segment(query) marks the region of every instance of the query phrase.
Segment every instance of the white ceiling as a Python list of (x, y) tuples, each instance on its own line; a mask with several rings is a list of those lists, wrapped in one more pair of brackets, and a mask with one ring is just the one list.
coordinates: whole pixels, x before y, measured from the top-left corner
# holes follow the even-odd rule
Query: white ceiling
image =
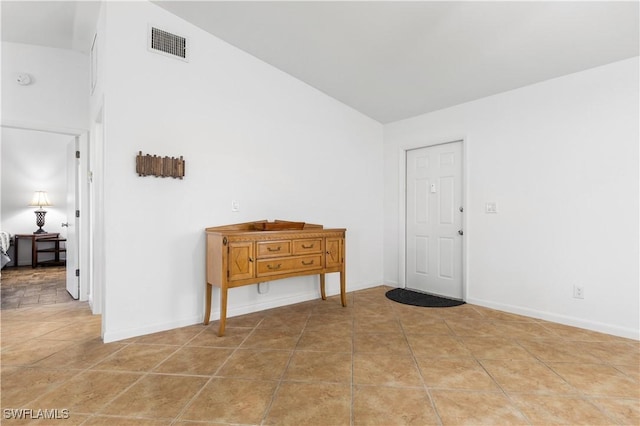
[(92, 43), (101, 2), (95, 1), (7, 1), (1, 0), (2, 21), (1, 33), (3, 41), (31, 44), (74, 50), (88, 53)]
[[(639, 51), (639, 1), (527, 2), (444, 2), (422, 1), (351, 2), (201, 1), (156, 1), (159, 6), (383, 123), (391, 122), (638, 55)], [(97, 10), (93, 2), (2, 2), (2, 40), (55, 46), (87, 51), (93, 32), (84, 30), (96, 22)]]

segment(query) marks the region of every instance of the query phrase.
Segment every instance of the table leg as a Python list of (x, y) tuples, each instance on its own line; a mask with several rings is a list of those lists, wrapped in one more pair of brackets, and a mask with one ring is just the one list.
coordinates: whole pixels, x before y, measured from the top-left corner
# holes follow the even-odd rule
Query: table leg
[(221, 295), (220, 304), (220, 320), (218, 336), (220, 337), (224, 336), (226, 322), (227, 306), (227, 294), (228, 290), (225, 286), (221, 286), (220, 291)]
[(14, 238), (14, 265), (15, 267), (19, 266), (18, 262), (19, 244), (19, 237), (17, 234)]
[(347, 306), (346, 297), (346, 276), (345, 278), (346, 273), (344, 267), (343, 268), (340, 272), (340, 286), (341, 298), (342, 306), (345, 307)]
[(36, 268), (37, 264), (37, 242), (36, 244), (37, 237), (33, 237), (32, 240), (32, 268)]
[(323, 273), (321, 274), (320, 275), (320, 286), (321, 296), (322, 300), (326, 300), (325, 285), (325, 274)]
[(208, 283), (207, 282), (206, 291), (206, 297), (205, 295), (206, 303), (204, 320), (203, 325), (208, 325), (210, 321), (211, 306), (212, 290), (212, 285)]

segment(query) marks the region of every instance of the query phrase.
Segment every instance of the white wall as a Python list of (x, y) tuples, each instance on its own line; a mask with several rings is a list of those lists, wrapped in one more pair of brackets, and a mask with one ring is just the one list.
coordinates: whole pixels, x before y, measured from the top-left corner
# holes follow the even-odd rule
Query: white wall
[[(398, 244), (402, 220), (399, 216), (400, 157), (404, 148), (422, 146), (464, 138), (466, 151), (466, 204), (465, 208), (466, 300), (472, 303), (634, 338), (639, 338), (638, 216), (639, 171), (638, 164), (639, 129), (638, 58), (632, 58), (385, 126), (385, 209), (384, 242), (385, 282), (401, 285), (398, 259), (401, 253)], [(483, 213), (487, 201), (497, 201), (499, 213), (494, 215)], [(584, 300), (573, 299), (573, 284), (584, 286)]]
[[(205, 227), (261, 219), (295, 220), (347, 228), (347, 287), (349, 291), (381, 284), (382, 266), (382, 125), (272, 67), (181, 20), (151, 3), (107, 3), (105, 45), (103, 77), (105, 117), (105, 201), (104, 212), (106, 231), (105, 342), (202, 321), (205, 284)], [(272, 283), (270, 293), (260, 296), (254, 286), (230, 290), (229, 315), (242, 313), (319, 297), (318, 277), (305, 277)], [(185, 157), (187, 174), (184, 180), (137, 176), (134, 171), (136, 152)], [(190, 38), (190, 59), (187, 63), (146, 51), (148, 23)], [(327, 284), (329, 293), (338, 293), (338, 275), (330, 274)], [(231, 199), (239, 200), (241, 212), (231, 213)], [(218, 315), (218, 296), (215, 292), (213, 319)]]

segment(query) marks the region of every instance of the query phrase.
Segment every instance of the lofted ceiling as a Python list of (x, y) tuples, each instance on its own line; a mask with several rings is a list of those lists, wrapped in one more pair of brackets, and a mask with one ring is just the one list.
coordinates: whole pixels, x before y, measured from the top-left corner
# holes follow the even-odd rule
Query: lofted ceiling
[[(291, 75), (382, 123), (392, 122), (579, 71), (639, 55), (639, 1), (527, 2), (343, 1), (178, 1), (162, 0), (153, 3)], [(96, 2), (12, 2), (2, 1), (2, 40), (38, 44), (85, 51), (89, 49), (97, 13)]]
[(85, 53), (89, 52), (95, 31), (101, 3), (97, 1), (7, 1), (1, 0), (1, 29), (2, 41), (30, 44), (81, 51)]

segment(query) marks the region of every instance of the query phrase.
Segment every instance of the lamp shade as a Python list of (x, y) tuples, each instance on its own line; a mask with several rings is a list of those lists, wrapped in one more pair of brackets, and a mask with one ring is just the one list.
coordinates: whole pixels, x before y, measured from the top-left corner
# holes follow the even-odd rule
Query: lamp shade
[(29, 206), (36, 206), (38, 207), (49, 206), (53, 205), (50, 202), (46, 191), (35, 191), (35, 192)]

